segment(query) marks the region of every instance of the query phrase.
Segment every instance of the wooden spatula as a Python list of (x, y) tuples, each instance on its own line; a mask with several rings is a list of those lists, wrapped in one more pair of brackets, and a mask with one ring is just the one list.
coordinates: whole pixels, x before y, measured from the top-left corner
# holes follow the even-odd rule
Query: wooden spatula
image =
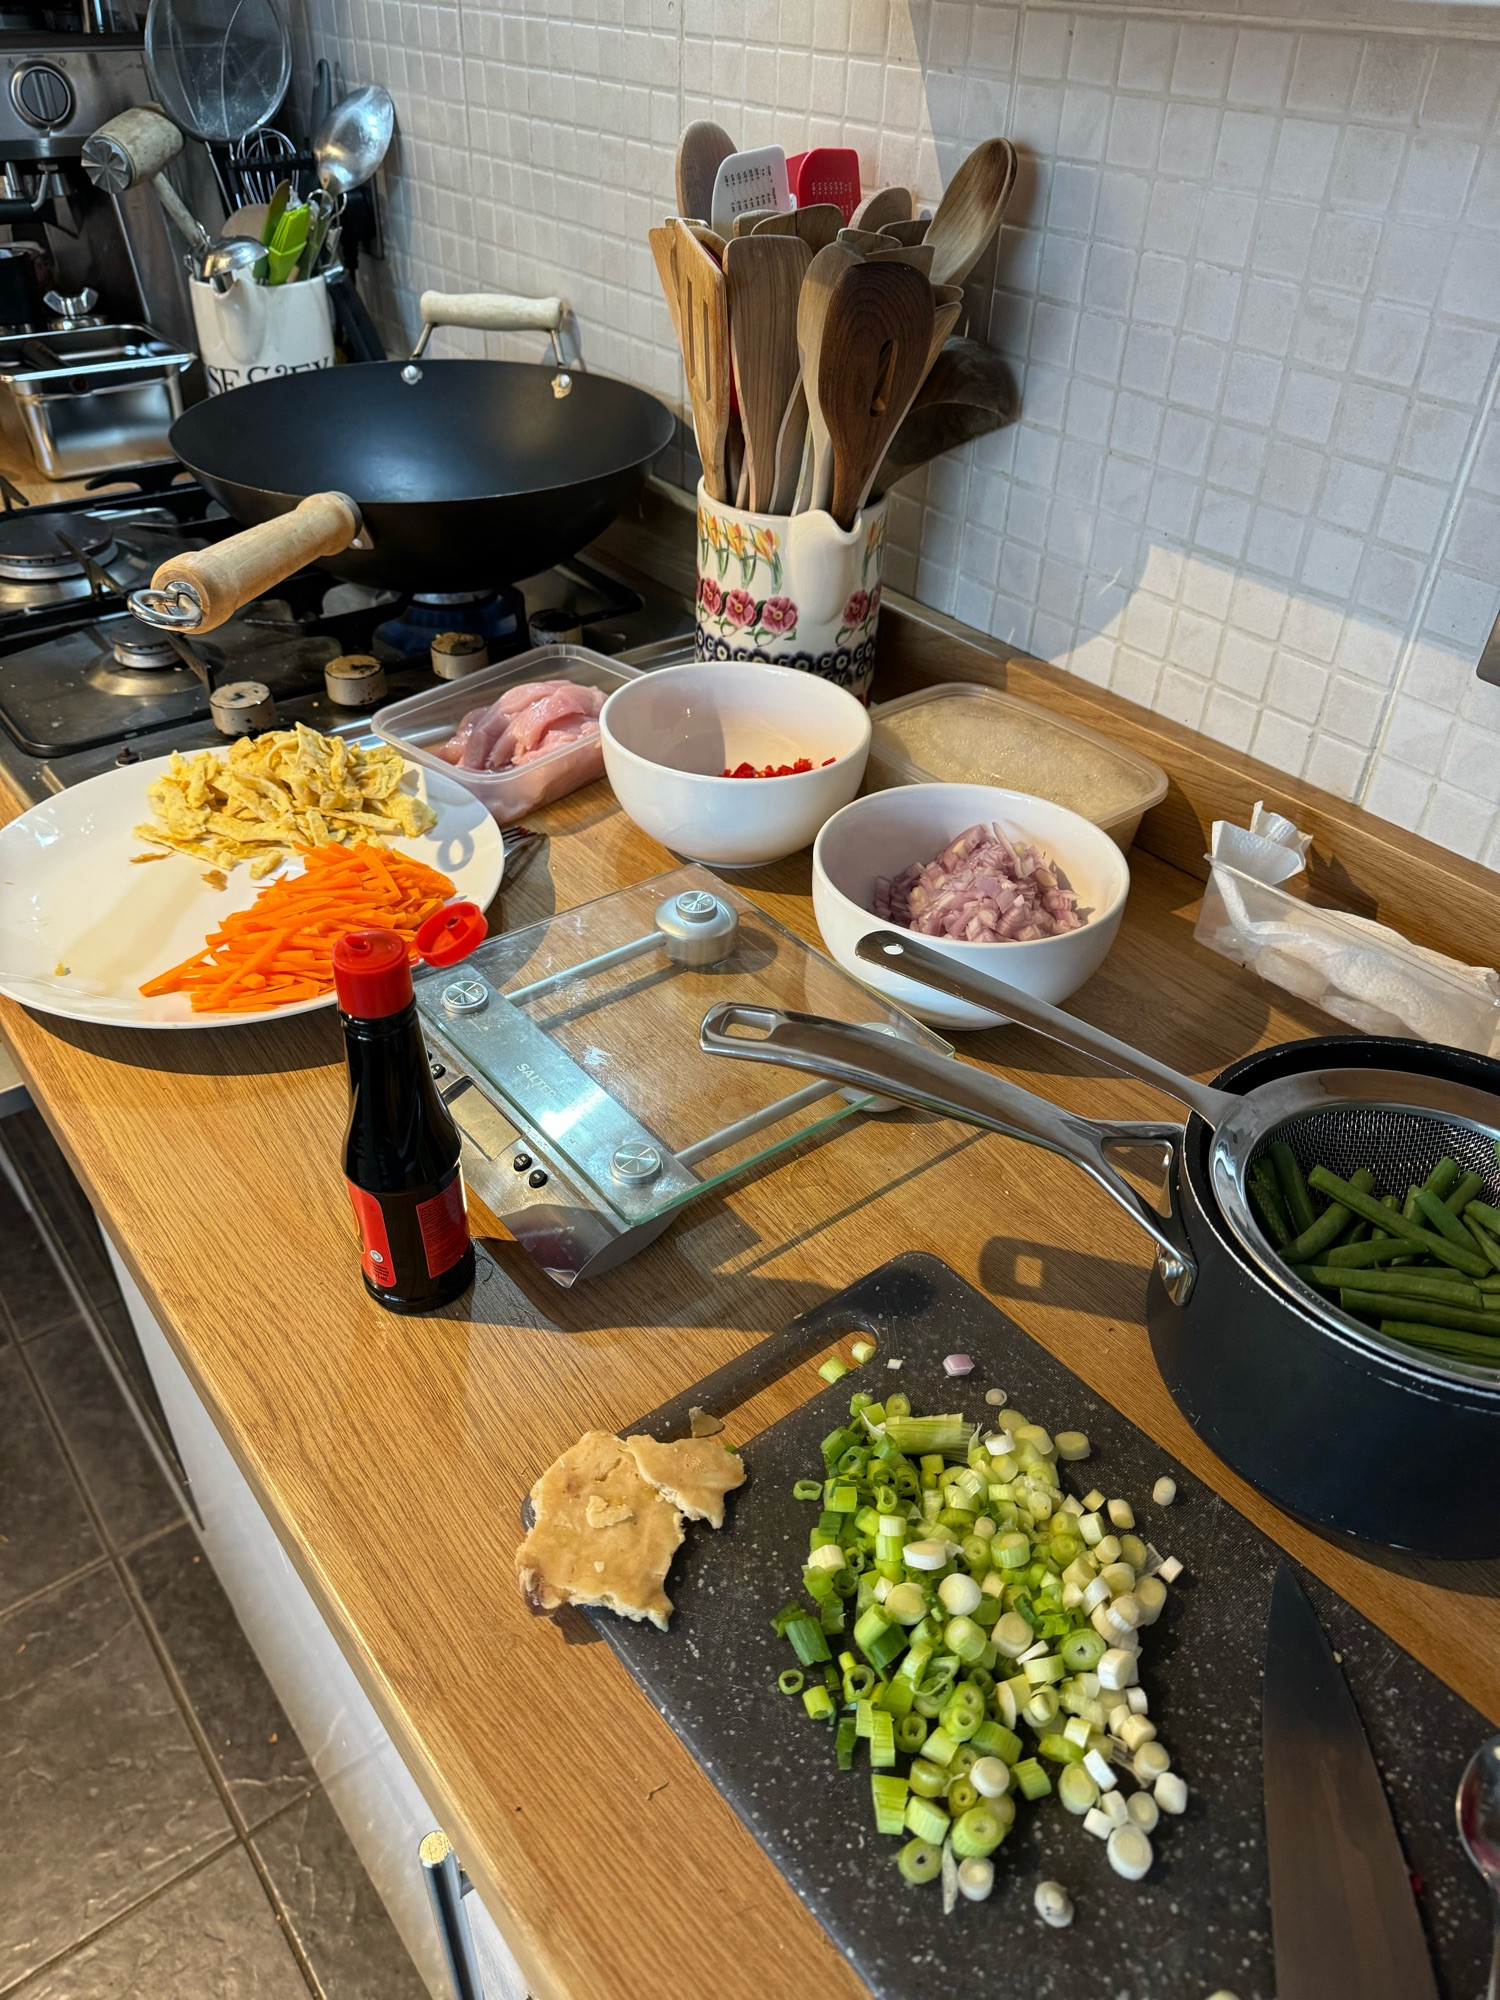
[(841, 213), (833, 204), (818, 203), (773, 217), (766, 217), (755, 224), (756, 233), (795, 234), (808, 244), (811, 253), (815, 255), (836, 239), (844, 225)]
[(932, 274), (933, 283), (962, 282), (982, 254), (999, 225), (1013, 189), (1016, 170), (1015, 148), (1004, 138), (993, 138), (980, 144), (961, 165), (939, 203), (924, 241), (932, 244), (935, 253)]
[(930, 245), (924, 244), (907, 247), (892, 243), (889, 248), (874, 249), (866, 252), (866, 262), (891, 262), (905, 264), (926, 276), (930, 273), (934, 259), (934, 253)]
[(913, 219), (908, 221), (889, 222), (880, 225), (879, 231), (900, 245), (915, 246), (925, 241), (931, 226), (931, 219)]
[(675, 237), (669, 225), (662, 225), (649, 230), (648, 238), (658, 276), (672, 319), (675, 333), (680, 347), (683, 342), (675, 258)]
[(771, 511), (776, 484), (776, 451), (782, 423), (801, 368), (797, 340), (798, 300), (811, 254), (799, 236), (753, 235), (729, 242), (724, 268), (728, 302), (731, 354), (744, 437), (748, 503), (752, 512)]
[(883, 187), (863, 199), (850, 218), (850, 226), (871, 231), (879, 231), (886, 223), (909, 221), (912, 213), (912, 202), (909, 188), (893, 186)]
[(818, 392), (822, 338), (829, 301), (840, 279), (860, 263), (856, 252), (835, 242), (814, 256), (805, 273), (798, 303), (797, 334), (803, 391), (806, 398), (810, 448), (803, 454), (802, 473), (794, 503), (798, 511), (827, 507), (832, 491), (832, 457), (828, 430), (823, 421)]
[(722, 127), (710, 121), (698, 120), (689, 124), (680, 136), (675, 163), (676, 196), (680, 216), (710, 222), (714, 181), (720, 162), (736, 150), (734, 143)]
[(861, 264), (844, 272), (833, 289), (824, 317), (817, 375), (818, 404), (830, 438), (833, 467), (831, 512), (841, 528), (851, 529), (864, 503), (891, 439), (923, 381), (932, 340), (934, 312), (931, 288), (924, 275), (905, 266)]
[(730, 502), (732, 490), (725, 465), (731, 405), (731, 367), (725, 281), (718, 263), (679, 218), (668, 224), (674, 236), (681, 339), (696, 436), (707, 494), (720, 502)]
[[(729, 240), (734, 240), (751, 234), (757, 226), (767, 221), (781, 219), (780, 212), (772, 209), (749, 210), (735, 216), (732, 221), (729, 231)], [(793, 218), (789, 214), (785, 219), (789, 221)], [(795, 228), (788, 233), (795, 234)]]

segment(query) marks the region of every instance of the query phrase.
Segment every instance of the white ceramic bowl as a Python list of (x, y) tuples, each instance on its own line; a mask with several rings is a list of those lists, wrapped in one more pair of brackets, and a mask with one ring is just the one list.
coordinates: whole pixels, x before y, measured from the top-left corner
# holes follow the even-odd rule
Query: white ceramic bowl
[[(825, 821), (854, 797), (863, 776), (871, 735), (870, 715), (852, 695), (826, 680), (800, 670), (755, 663), (715, 662), (660, 669), (618, 688), (602, 709), (600, 724), (606, 774), (624, 811), (642, 829), (679, 855), (714, 866), (750, 866), (774, 860), (807, 847)], [(793, 763), (805, 756), (814, 769), (780, 778), (732, 779), (720, 775), (727, 766)]]
[(1049, 1003), (1062, 1002), (1096, 971), (1116, 937), (1130, 884), (1126, 859), (1109, 835), (1075, 812), (1030, 795), (977, 785), (935, 783), (887, 789), (858, 799), (827, 821), (814, 846), (812, 881), (814, 909), (825, 945), (842, 968), (926, 1022), (942, 1028), (969, 1029), (999, 1025), (1005, 1016), (958, 1000), (857, 958), (854, 947), (870, 931), (892, 928), (872, 913), (874, 879), (893, 876), (915, 860), (929, 861), (958, 834), (977, 822), (998, 822), (1009, 836), (1028, 839), (1059, 864), (1091, 917), (1079, 930), (1025, 942), (970, 943), (925, 936), (920, 940), (965, 967), (989, 974)]

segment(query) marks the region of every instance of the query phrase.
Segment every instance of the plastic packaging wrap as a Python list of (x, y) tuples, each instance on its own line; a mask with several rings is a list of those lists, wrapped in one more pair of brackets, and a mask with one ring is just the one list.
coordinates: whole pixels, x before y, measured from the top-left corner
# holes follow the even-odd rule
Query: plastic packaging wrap
[(1213, 826), (1210, 878), (1195, 931), (1196, 940), (1363, 1032), (1401, 1035), (1500, 1056), (1500, 978), (1493, 969), (1470, 966), (1414, 944), (1392, 929), (1356, 915), (1311, 906), (1279, 886), (1302, 872), (1310, 839), (1288, 820), (1257, 803), (1249, 830), (1221, 821)]

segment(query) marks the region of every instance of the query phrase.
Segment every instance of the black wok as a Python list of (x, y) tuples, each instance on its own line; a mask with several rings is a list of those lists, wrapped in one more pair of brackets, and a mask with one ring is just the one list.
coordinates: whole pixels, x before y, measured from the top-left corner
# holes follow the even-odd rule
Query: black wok
[(552, 366), (483, 360), (426, 361), (416, 382), (407, 381), (400, 363), (347, 366), (274, 378), (214, 397), (189, 409), (172, 428), (169, 439), (180, 460), (249, 532), (163, 565), (135, 608), (151, 622), (205, 632), (310, 560), (345, 580), (406, 591), (449, 592), (488, 590), (543, 570), (574, 553), (604, 529), (641, 487), (648, 465), (670, 440), (674, 419), (655, 398), (625, 382), (580, 372), (561, 378)]

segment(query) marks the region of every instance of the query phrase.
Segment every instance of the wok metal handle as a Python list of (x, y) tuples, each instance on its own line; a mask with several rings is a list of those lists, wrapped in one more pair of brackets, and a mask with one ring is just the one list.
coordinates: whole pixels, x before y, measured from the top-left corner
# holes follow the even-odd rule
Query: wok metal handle
[(435, 326), (455, 326), (486, 331), (548, 331), (557, 368), (553, 392), (561, 400), (571, 391), (571, 381), (558, 336), (570, 306), (560, 297), (530, 299), (513, 295), (477, 293), (449, 294), (429, 290), (420, 295), (419, 308), (424, 325), (409, 358), (402, 371), (402, 379), (411, 387), (422, 380), (421, 362)]
[[(1105, 1123), (1082, 1118), (974, 1066), (897, 1037), (824, 1017), (727, 1001), (705, 1014), (699, 1040), (705, 1052), (810, 1071), (845, 1085), (853, 1085), (1053, 1151), (1087, 1173), (1155, 1240), (1162, 1279), (1175, 1303), (1185, 1303), (1197, 1275), (1196, 1261), (1174, 1201), (1184, 1128), (1172, 1124), (1131, 1122)], [(1170, 1156), (1165, 1214), (1159, 1213), (1124, 1177), (1108, 1155), (1113, 1148), (1164, 1147)]]
[(247, 529), (208, 548), (172, 556), (157, 568), (150, 587), (131, 593), (131, 609), (144, 623), (179, 632), (207, 632), (224, 624), (241, 607), (256, 600), (304, 565), (346, 549), (364, 533), (356, 502), (338, 491), (311, 495), (290, 512)]
[(1078, 1052), (1096, 1057), (1119, 1071), (1160, 1088), (1194, 1110), (1214, 1128), (1242, 1099), (1188, 1077), (1090, 1024), (989, 975), (958, 964), (911, 934), (879, 930), (867, 933), (855, 944), (856, 955), (867, 963), (901, 975), (975, 1005), (990, 1008)]

